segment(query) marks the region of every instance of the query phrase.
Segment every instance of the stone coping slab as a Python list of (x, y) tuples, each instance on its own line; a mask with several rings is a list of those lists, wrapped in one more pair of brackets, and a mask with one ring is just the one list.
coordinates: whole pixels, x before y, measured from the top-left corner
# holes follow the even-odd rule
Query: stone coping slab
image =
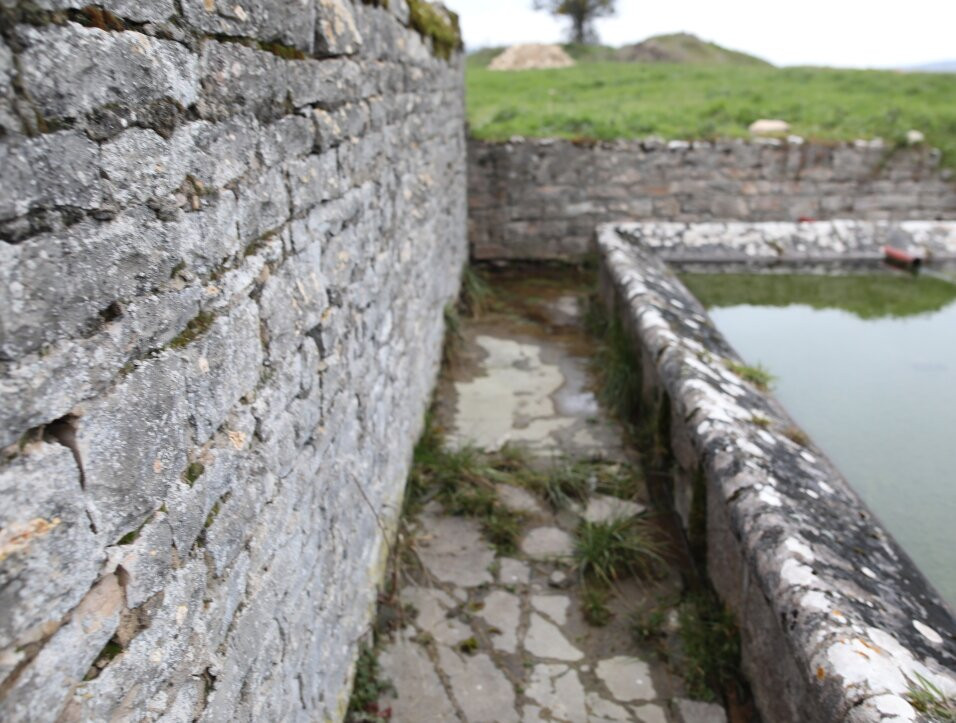
[(832, 464), (819, 450), (791, 441), (793, 422), (775, 398), (752, 386), (729, 368), (741, 361), (698, 302), (668, 267), (666, 259), (694, 255), (801, 257), (814, 260), (814, 253), (877, 253), (883, 238), (894, 238), (896, 245), (949, 254), (956, 252), (956, 225), (936, 223), (882, 224), (844, 221), (808, 224), (628, 224), (599, 226), (596, 240), (602, 261), (602, 293), (614, 305), (642, 363), (645, 401), (670, 410), (671, 444), (678, 467), (673, 500), (688, 528), (693, 511), (706, 511), (707, 572), (720, 595), (735, 613), (741, 629), (744, 665), (765, 721), (924, 721), (906, 699), (910, 686), (923, 677), (951, 697), (956, 696), (956, 616)]

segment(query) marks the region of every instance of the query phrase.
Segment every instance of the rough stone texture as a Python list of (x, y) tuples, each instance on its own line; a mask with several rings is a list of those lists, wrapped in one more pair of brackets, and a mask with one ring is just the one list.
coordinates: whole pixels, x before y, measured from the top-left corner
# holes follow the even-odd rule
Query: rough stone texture
[(702, 702), (683, 699), (676, 699), (673, 704), (678, 723), (726, 723), (727, 719), (726, 713), (721, 706)]
[(601, 223), (637, 220), (696, 222), (729, 219), (754, 222), (844, 218), (884, 220), (956, 218), (956, 188), (949, 170), (939, 171), (939, 152), (922, 147), (892, 152), (877, 141), (829, 146), (775, 140), (667, 143), (654, 139), (587, 144), (561, 140), (528, 140), (517, 138), (507, 143), (469, 142), (469, 236), (474, 257), (524, 259), (575, 258), (590, 251), (594, 227)]
[[(692, 541), (706, 546), (708, 575), (740, 623), (744, 666), (764, 720), (836, 721), (922, 720), (905, 698), (911, 681), (920, 675), (951, 697), (956, 693), (956, 618), (821, 451), (796, 444), (785, 433), (794, 423), (773, 398), (748, 384), (728, 368), (726, 361), (740, 361), (699, 304), (661, 259), (657, 252), (706, 257), (714, 251), (687, 239), (716, 238), (712, 225), (689, 229), (684, 241), (671, 246), (666, 234), (655, 240), (654, 228), (674, 230), (670, 225), (602, 226), (597, 237), (602, 259), (602, 285), (606, 300), (615, 305), (640, 359), (648, 414), (659, 414), (665, 398), (671, 414), (671, 439), (675, 460), (673, 500), (686, 526), (693, 511), (706, 511), (706, 538)], [(761, 256), (763, 240), (776, 238), (776, 224), (751, 228), (743, 245), (738, 226), (725, 228), (727, 254)], [(814, 247), (802, 249), (799, 260), (831, 259), (847, 226), (819, 224), (806, 232), (818, 236)], [(952, 224), (931, 224), (940, 251), (956, 252)], [(866, 223), (848, 227), (865, 236)], [(766, 428), (751, 421), (758, 416), (770, 421)]]
[(344, 714), (358, 642), (367, 629), (386, 547), (440, 358), (443, 306), (454, 297), (465, 256), (465, 144), (461, 64), (434, 58), (408, 21), (405, 2), (386, 9), (359, 2), (104, 0), (98, 28), (72, 21), (99, 12), (80, 0), (39, 0), (31, 5), (6, 2), (10, 17), (31, 21), (4, 27), (0, 44), (0, 610), (0, 720), (339, 720)]

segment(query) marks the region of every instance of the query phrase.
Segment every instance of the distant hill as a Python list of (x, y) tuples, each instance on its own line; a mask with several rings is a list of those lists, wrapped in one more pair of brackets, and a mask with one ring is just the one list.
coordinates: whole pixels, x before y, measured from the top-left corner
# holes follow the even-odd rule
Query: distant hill
[(621, 60), (629, 62), (751, 66), (770, 66), (768, 62), (754, 56), (725, 48), (687, 33), (679, 33), (651, 37), (638, 44), (623, 47), (618, 52)]
[[(665, 63), (746, 66), (770, 66), (767, 62), (754, 56), (728, 49), (686, 33), (653, 36), (637, 44), (625, 46), (619, 49), (602, 45), (564, 44), (563, 49), (578, 63), (609, 62)], [(467, 65), (472, 68), (486, 68), (492, 60), (507, 48), (502, 47), (480, 48), (467, 56)]]
[(927, 64), (909, 69), (911, 70), (921, 72), (947, 72), (956, 73), (956, 60)]

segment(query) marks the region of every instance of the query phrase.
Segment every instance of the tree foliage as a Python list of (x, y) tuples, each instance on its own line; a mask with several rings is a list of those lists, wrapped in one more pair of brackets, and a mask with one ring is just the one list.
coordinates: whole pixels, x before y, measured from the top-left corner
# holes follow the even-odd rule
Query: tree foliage
[(613, 15), (615, 11), (615, 0), (534, 0), (533, 5), (535, 9), (548, 11), (556, 15), (569, 17), (571, 23), (570, 34), (572, 42), (579, 43), (597, 42), (597, 35), (594, 22), (597, 18)]

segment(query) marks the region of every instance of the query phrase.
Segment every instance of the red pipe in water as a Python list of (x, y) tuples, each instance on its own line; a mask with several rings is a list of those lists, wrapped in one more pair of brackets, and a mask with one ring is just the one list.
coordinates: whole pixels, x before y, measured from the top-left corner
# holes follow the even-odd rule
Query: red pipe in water
[(909, 253), (900, 249), (887, 245), (883, 249), (885, 260), (892, 265), (914, 270), (918, 270), (922, 263), (922, 258)]

